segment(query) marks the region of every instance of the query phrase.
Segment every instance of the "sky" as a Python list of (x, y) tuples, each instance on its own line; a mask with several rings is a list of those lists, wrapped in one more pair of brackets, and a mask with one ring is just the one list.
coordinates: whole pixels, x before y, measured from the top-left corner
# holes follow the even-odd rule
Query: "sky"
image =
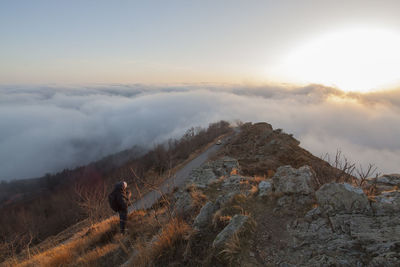
[(304, 147), (317, 156), (342, 150), (345, 155), (360, 164), (375, 163), (382, 173), (400, 173), (400, 120), (400, 51), (400, 1), (218, 1), (92, 1), (86, 0), (56, 1), (16, 1), (0, 0), (0, 180), (35, 177), (84, 164), (135, 145), (152, 145), (172, 137), (179, 137), (189, 126), (205, 126), (219, 120), (265, 121), (294, 135)]
[[(314, 61), (321, 56), (312, 52), (299, 56), (302, 47), (307, 46), (312, 50), (327, 34), (336, 33), (340, 35), (334, 42), (354, 43), (343, 31), (364, 31), (373, 28), (379, 32), (364, 40), (367, 44), (382, 37), (381, 31), (388, 31), (386, 42), (393, 42), (400, 30), (400, 3), (396, 1), (370, 1), (366, 0), (342, 1), (234, 1), (173, 1), (120, 1), (84, 0), (60, 1), (56, 0), (18, 1), (1, 0), (0, 5), (0, 83), (7, 84), (23, 83), (32, 84), (55, 83), (59, 84), (106, 83), (164, 83), (201, 82), (254, 84), (278, 82), (313, 83), (326, 82), (328, 86), (344, 84), (339, 80), (349, 78), (341, 76), (334, 80), (318, 77), (299, 78), (304, 72), (297, 73), (309, 59), (315, 65), (321, 65), (321, 61)], [(340, 68), (346, 66), (347, 53), (342, 49), (337, 51), (330, 49), (323, 53), (338, 55)], [(381, 51), (387, 51), (380, 42), (374, 48)], [(299, 61), (288, 63), (288, 55)], [(316, 69), (308, 65), (305, 69), (314, 73)], [(331, 64), (326, 63), (316, 70), (328, 68)], [(355, 86), (354, 81), (343, 85)], [(358, 51), (358, 47), (354, 47), (350, 52)], [(364, 64), (354, 66), (363, 68)], [(370, 74), (366, 71), (360, 74)]]

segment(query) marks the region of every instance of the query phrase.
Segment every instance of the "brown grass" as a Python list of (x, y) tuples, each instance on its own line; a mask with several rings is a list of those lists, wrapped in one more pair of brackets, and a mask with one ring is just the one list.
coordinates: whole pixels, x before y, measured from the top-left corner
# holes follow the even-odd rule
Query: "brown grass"
[(202, 192), (198, 190), (198, 189), (195, 185), (191, 184), (186, 187), (187, 193), (188, 191), (193, 200), (193, 203), (196, 208), (201, 208), (203, 205), (207, 200), (207, 196)]
[(74, 262), (78, 258), (85, 253), (85, 251), (89, 250), (93, 247), (95, 247), (99, 244), (106, 243), (112, 240), (113, 237), (118, 230), (117, 222), (119, 218), (113, 217), (98, 224), (96, 224), (76, 234), (71, 240), (52, 248), (34, 255), (29, 259), (13, 263), (12, 266), (58, 266), (70, 264)]
[(219, 210), (213, 215), (212, 220), (212, 225), (214, 229), (221, 229), (227, 225), (232, 217), (232, 216), (227, 215), (223, 215), (223, 211), (221, 210)]
[(169, 262), (169, 260), (176, 252), (180, 248), (183, 243), (187, 241), (192, 231), (192, 229), (187, 223), (180, 219), (174, 218), (164, 226), (160, 234), (156, 235), (154, 239), (149, 241), (145, 240), (141, 240), (141, 242), (137, 242), (134, 248), (137, 252), (132, 262), (132, 266), (147, 266), (154, 262), (159, 261), (164, 261)]
[(229, 241), (225, 244), (223, 249), (217, 255), (229, 266), (240, 266), (240, 260), (241, 256), (240, 255), (248, 251), (251, 237), (256, 229), (257, 225), (256, 221), (249, 215), (249, 217), (243, 228), (239, 231), (235, 232)]
[(242, 250), (242, 245), (238, 234), (234, 232), (234, 234), (230, 240), (225, 244), (225, 248), (218, 255), (222, 256), (223, 260), (227, 262), (229, 266), (231, 266), (235, 264), (237, 260), (239, 255), (243, 249)]
[(98, 266), (98, 262), (99, 258), (101, 258), (109, 254), (114, 252), (119, 248), (119, 244), (114, 243), (110, 243), (103, 246), (97, 247), (90, 251), (84, 255), (80, 256), (76, 261), (76, 265), (79, 266)]

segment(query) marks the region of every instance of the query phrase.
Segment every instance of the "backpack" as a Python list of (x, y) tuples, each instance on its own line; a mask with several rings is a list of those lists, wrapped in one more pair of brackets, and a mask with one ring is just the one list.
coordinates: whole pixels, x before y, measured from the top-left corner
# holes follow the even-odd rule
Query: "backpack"
[(115, 191), (114, 191), (108, 195), (108, 199), (109, 203), (110, 206), (113, 211), (118, 212), (119, 210), (118, 204), (117, 204)]

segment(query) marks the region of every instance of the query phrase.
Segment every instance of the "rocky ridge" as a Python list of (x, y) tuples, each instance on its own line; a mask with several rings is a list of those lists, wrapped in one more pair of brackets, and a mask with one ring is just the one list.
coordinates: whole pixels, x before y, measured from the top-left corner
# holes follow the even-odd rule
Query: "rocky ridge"
[[(299, 142), (291, 136), (279, 130), (273, 130), (269, 123), (245, 124), (241, 132), (222, 149), (223, 153), (215, 156), (213, 160), (192, 171), (185, 186), (175, 191), (170, 202), (174, 216), (179, 217), (191, 226), (191, 232), (168, 260), (168, 264), (202, 266), (397, 266), (400, 261), (400, 193), (399, 189), (400, 175), (396, 174), (385, 175), (365, 180), (360, 187), (353, 184), (336, 182), (338, 170), (299, 147)], [(155, 260), (154, 266), (164, 266), (159, 264)]]
[[(269, 264), (283, 266), (396, 266), (400, 260), (400, 193), (397, 188), (400, 176), (394, 175), (369, 179), (369, 183), (373, 183), (386, 188), (390, 185), (392, 191), (383, 191), (372, 197), (368, 197), (361, 188), (345, 183), (327, 183), (315, 191), (315, 173), (311, 167), (303, 166), (297, 169), (287, 165), (279, 167), (273, 176), (261, 179), (240, 175), (240, 167), (238, 161), (230, 157), (225, 157), (207, 164), (193, 171), (187, 185), (196, 188), (207, 196), (208, 201), (201, 207), (194, 219), (193, 226), (198, 235), (208, 236), (217, 216), (228, 216), (229, 220), (214, 235), (208, 244), (218, 256), (237, 235), (252, 227), (245, 224), (251, 221), (253, 226), (258, 225), (251, 234), (244, 237), (246, 245), (234, 260), (235, 264), (243, 265), (264, 266)], [(284, 222), (283, 229), (261, 229), (265, 216), (279, 218)], [(266, 250), (262, 245), (263, 241), (274, 241), (272, 236), (259, 237), (266, 230), (270, 232), (283, 231), (284, 240), (269, 245), (270, 249)], [(191, 195), (179, 191), (176, 195), (177, 200), (184, 198), (186, 203), (194, 202)], [(242, 208), (234, 207), (235, 198), (242, 198)]]

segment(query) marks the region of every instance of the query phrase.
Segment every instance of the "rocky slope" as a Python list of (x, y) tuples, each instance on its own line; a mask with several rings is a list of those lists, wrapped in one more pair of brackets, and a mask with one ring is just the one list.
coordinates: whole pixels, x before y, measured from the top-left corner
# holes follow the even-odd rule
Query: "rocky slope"
[[(291, 136), (275, 131), (266, 124), (251, 125), (225, 148), (225, 154), (238, 155), (238, 158), (224, 156), (212, 161), (193, 171), (185, 188), (177, 191), (173, 197), (175, 215), (184, 218), (192, 225), (194, 232), (188, 239), (185, 249), (185, 253), (169, 262), (175, 264), (191, 264), (197, 266), (223, 266), (227, 265), (240, 266), (398, 266), (400, 259), (400, 192), (398, 188), (400, 181), (400, 175), (386, 175), (369, 180), (364, 188), (368, 195), (360, 187), (346, 183), (327, 182), (321, 186), (317, 175), (312, 167), (322, 163), (327, 174), (338, 171), (298, 147), (298, 143)], [(241, 143), (251, 147), (254, 143), (253, 150), (237, 145)], [(370, 189), (372, 185), (375, 189), (373, 195)], [(251, 174), (265, 174), (261, 177)], [(325, 181), (329, 181), (330, 177), (325, 177)], [(301, 165), (306, 162), (310, 165)]]
[[(232, 168), (239, 169), (238, 165), (233, 158), (224, 158), (208, 164), (197, 170), (192, 174), (190, 186), (198, 188), (206, 195), (208, 200), (201, 208), (193, 222), (193, 227), (203, 244), (215, 257), (205, 264), (230, 264), (244, 266), (360, 266), (398, 266), (400, 259), (400, 193), (395, 186), (372, 197), (368, 198), (362, 189), (346, 183), (329, 183), (314, 191), (313, 184), (316, 175), (310, 167), (304, 166), (297, 169), (287, 166), (280, 166), (272, 178), (260, 181), (250, 177), (232, 174)], [(194, 211), (195, 201), (189, 193), (183, 190), (175, 193), (176, 207), (183, 215)], [(396, 185), (400, 180), (399, 176), (390, 176)], [(225, 216), (222, 226), (218, 224), (218, 220)], [(237, 251), (231, 248), (236, 245)]]
[[(246, 124), (244, 126), (211, 160), (191, 172), (184, 186), (167, 195), (149, 209), (133, 212), (129, 216), (127, 237), (118, 235), (117, 219), (111, 219), (82, 232), (76, 244), (68, 250), (63, 264), (68, 266), (199, 266), (400, 266), (400, 174), (385, 175), (365, 180), (362, 187), (357, 186), (357, 179), (347, 176), (348, 184), (339, 179), (343, 173), (300, 147), (297, 140), (279, 130), (274, 130), (268, 123)], [(23, 266), (38, 266), (42, 262), (55, 262), (55, 255), (61, 253), (48, 250), (46, 261), (32, 260)], [(69, 255), (77, 255), (73, 261)]]

